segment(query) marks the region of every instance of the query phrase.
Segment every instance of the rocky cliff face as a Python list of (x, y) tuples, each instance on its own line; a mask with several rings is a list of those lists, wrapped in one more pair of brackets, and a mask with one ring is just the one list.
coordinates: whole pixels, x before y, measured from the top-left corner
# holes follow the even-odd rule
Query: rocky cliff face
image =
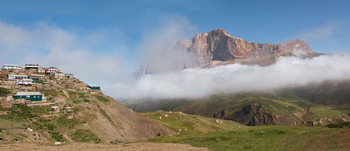
[[(276, 44), (270, 44), (250, 42), (241, 38), (231, 36), (228, 32), (221, 29), (216, 29), (209, 32), (201, 33), (197, 34), (191, 39), (184, 39), (179, 41), (176, 45), (174, 50), (182, 50), (192, 56), (192, 60), (190, 61), (186, 60), (185, 62), (176, 62), (180, 70), (187, 68), (196, 67), (210, 67), (234, 63), (249, 64), (256, 64), (264, 66), (273, 64), (277, 60), (279, 56), (288, 56), (311, 57), (318, 54), (313, 52), (305, 42), (301, 40), (297, 40), (289, 41), (284, 43)], [(147, 62), (142, 66), (138, 72), (147, 74), (152, 73), (150, 65), (151, 63)]]
[[(265, 44), (261, 43), (249, 42), (241, 38), (231, 36), (228, 32), (221, 29), (216, 29), (209, 32), (196, 34), (191, 40), (181, 40), (177, 46), (188, 52), (192, 54), (194, 58), (198, 61), (199, 65), (206, 65), (210, 64), (215, 61), (220, 62), (225, 62), (230, 61), (230, 63), (246, 61), (242, 63), (247, 63), (251, 62), (257, 64), (264, 65), (268, 65), (264, 61), (264, 59), (273, 59), (270, 64), (274, 62), (275, 58), (285, 55), (296, 55), (292, 52), (299, 52), (303, 55), (309, 55), (314, 53), (304, 41), (300, 40), (295, 40), (283, 43), (277, 44)], [(258, 59), (259, 61), (255, 61)]]
[(227, 111), (230, 113), (226, 114), (225, 109), (224, 109), (219, 112), (215, 114), (213, 114), (213, 118), (217, 118), (229, 120), (232, 120), (238, 123), (249, 126), (253, 126), (272, 125), (289, 125), (290, 123), (289, 124), (290, 117), (285, 115), (275, 115), (268, 112), (263, 109), (260, 103), (254, 103), (247, 105), (236, 111), (232, 113), (233, 112)]

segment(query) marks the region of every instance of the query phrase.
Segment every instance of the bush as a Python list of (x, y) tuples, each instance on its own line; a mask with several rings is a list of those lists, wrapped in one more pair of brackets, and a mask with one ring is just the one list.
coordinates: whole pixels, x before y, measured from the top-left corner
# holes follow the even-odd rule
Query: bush
[(78, 130), (76, 131), (70, 135), (73, 140), (79, 142), (90, 142), (99, 143), (101, 141), (95, 134), (88, 130)]
[(63, 135), (58, 132), (52, 131), (48, 131), (48, 132), (51, 136), (52, 138), (59, 142), (63, 142), (64, 141), (63, 136)]
[(73, 129), (75, 125), (80, 124), (78, 123), (80, 122), (75, 119), (68, 119), (69, 114), (68, 116), (68, 114), (63, 114), (62, 116), (58, 118), (57, 123), (60, 125), (64, 126), (68, 128)]
[(2, 87), (0, 87), (0, 96), (6, 96), (11, 93), (10, 90)]
[(96, 97), (99, 101), (104, 102), (108, 102), (111, 101), (107, 98), (103, 96), (97, 95), (96, 96)]
[(331, 128), (350, 128), (350, 122), (343, 122), (345, 123), (332, 124), (326, 125), (326, 127)]

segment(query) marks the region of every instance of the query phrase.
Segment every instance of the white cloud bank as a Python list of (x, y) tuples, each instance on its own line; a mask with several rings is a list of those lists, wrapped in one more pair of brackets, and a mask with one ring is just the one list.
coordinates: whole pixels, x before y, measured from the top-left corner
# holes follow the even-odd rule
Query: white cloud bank
[(234, 64), (206, 69), (189, 69), (179, 72), (168, 73), (152, 75), (145, 75), (131, 83), (120, 83), (109, 85), (106, 89), (109, 94), (116, 98), (125, 99), (137, 99), (150, 98), (157, 99), (180, 98), (194, 98), (203, 97), (219, 93), (234, 93), (250, 91), (273, 89), (293, 85), (303, 85), (312, 82), (320, 82), (324, 80), (341, 79), (345, 79), (350, 78), (350, 55), (322, 55), (324, 56), (315, 57), (311, 59), (302, 59), (294, 57), (282, 57), (273, 65), (265, 67)]
[[(109, 45), (112, 50), (108, 50), (108, 54), (102, 53), (98, 51), (92, 51), (96, 46), (105, 44), (104, 39), (109, 37), (105, 32), (92, 32), (83, 36), (80, 35), (73, 30), (68, 30), (41, 22), (37, 24), (27, 27), (16, 25), (8, 24), (0, 21), (0, 64), (12, 63), (22, 65), (26, 63), (37, 63), (45, 67), (55, 66), (67, 73), (72, 73), (81, 80), (93, 85), (101, 85), (108, 82), (109, 79), (114, 79), (119, 76), (123, 76), (126, 67), (117, 50), (113, 50), (113, 44)], [(114, 35), (113, 38), (118, 39), (118, 35)], [(119, 48), (124, 47), (123, 45), (119, 45)]]
[[(73, 31), (66, 30), (58, 27), (41, 23), (31, 28), (13, 25), (0, 22), (0, 63), (15, 63), (19, 64), (32, 63), (38, 63), (45, 66), (56, 66), (68, 73), (72, 73), (81, 80), (89, 84), (97, 84), (102, 86), (102, 90), (107, 94), (115, 98), (120, 99), (164, 98), (193, 98), (206, 96), (218, 93), (235, 93), (245, 91), (249, 91), (271, 89), (292, 85), (299, 85), (326, 80), (337, 79), (345, 79), (350, 77), (350, 55), (326, 55), (304, 60), (293, 57), (281, 57), (276, 64), (266, 67), (254, 66), (250, 66), (235, 64), (207, 69), (188, 69), (183, 71), (162, 73), (163, 74), (147, 75), (136, 78), (127, 72), (128, 66), (123, 59), (118, 53), (128, 47), (122, 45), (107, 53), (102, 53), (94, 49), (101, 45), (105, 45), (105, 39), (111, 38), (104, 35), (109, 32), (95, 32), (82, 36)], [(154, 31), (146, 33), (138, 48), (140, 51), (133, 50), (135, 53), (142, 52), (141, 55), (145, 56), (145, 60), (154, 58), (158, 58), (155, 63), (157, 70), (166, 71), (171, 68), (173, 62), (181, 61), (186, 55), (174, 53), (166, 47), (174, 43), (172, 42), (181, 38), (189, 32), (182, 30), (190, 29), (191, 32), (197, 29), (186, 20), (178, 19), (175, 21), (166, 23)], [(304, 53), (298, 51), (295, 55), (301, 55)], [(122, 42), (123, 38), (119, 39)]]

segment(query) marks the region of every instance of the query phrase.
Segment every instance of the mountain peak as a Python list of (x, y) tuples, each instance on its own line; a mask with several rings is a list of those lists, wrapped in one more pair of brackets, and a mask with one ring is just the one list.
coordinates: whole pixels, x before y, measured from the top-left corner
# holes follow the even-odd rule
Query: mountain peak
[(228, 31), (226, 31), (220, 28), (216, 28), (218, 29), (215, 29), (209, 32), (209, 33), (214, 34), (220, 35), (221, 34), (228, 36), (231, 36)]
[[(318, 54), (313, 52), (306, 43), (302, 40), (298, 39), (282, 43), (276, 44), (262, 43), (250, 42), (241, 38), (231, 36), (228, 31), (218, 28), (208, 32), (200, 33), (196, 34), (193, 38), (188, 40), (184, 39), (180, 40), (175, 47), (178, 48), (175, 50), (183, 50), (191, 55), (192, 55), (192, 60), (188, 62), (174, 62), (179, 69), (177, 70), (181, 70), (185, 68), (198, 67), (209, 67), (228, 64), (237, 63), (252, 65), (255, 64), (266, 66), (275, 63), (279, 56), (287, 56), (308, 57), (317, 56)], [(145, 65), (139, 70), (138, 74), (143, 73), (155, 73), (155, 71), (151, 71), (149, 66)], [(297, 54), (303, 54), (301, 55), (295, 55)]]

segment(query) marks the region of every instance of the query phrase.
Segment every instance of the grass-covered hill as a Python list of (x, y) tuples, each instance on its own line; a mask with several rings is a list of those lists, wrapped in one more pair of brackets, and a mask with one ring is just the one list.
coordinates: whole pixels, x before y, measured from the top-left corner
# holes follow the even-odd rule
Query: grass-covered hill
[(171, 129), (181, 135), (195, 134), (199, 134), (213, 132), (225, 131), (230, 130), (242, 128), (247, 127), (232, 121), (226, 120), (216, 119), (195, 115), (186, 114), (181, 112), (173, 112), (157, 111), (155, 112), (151, 112), (143, 113), (145, 116), (154, 120)]
[[(25, 87), (30, 90), (34, 89), (44, 94), (47, 99), (47, 103), (51, 103), (51, 105), (39, 105), (28, 106), (25, 104), (14, 104), (11, 114), (0, 115), (0, 130), (6, 130), (3, 132), (0, 131), (0, 137), (6, 142), (13, 142), (17, 141), (24, 142), (38, 142), (42, 143), (63, 142), (71, 142), (106, 143), (131, 142), (146, 139), (160, 135), (166, 135), (175, 134), (172, 130), (142, 115), (135, 112), (116, 101), (112, 98), (105, 95), (101, 92), (86, 92), (80, 91), (80, 87), (86, 87), (86, 84), (76, 79), (58, 79), (50, 78), (46, 80), (51, 83), (48, 85), (38, 85), (31, 87)], [(1, 89), (2, 94), (10, 96), (22, 89), (15, 86), (10, 89)], [(51, 108), (57, 106), (61, 109), (56, 112)], [(71, 106), (71, 110), (64, 109)], [(32, 129), (32, 131), (26, 128)]]
[(206, 147), (212, 150), (345, 150), (350, 148), (350, 130), (349, 123), (345, 123), (337, 125), (328, 125), (328, 127), (317, 127), (295, 126), (263, 126), (249, 127), (230, 121), (203, 117), (196, 115), (191, 115), (178, 112), (170, 112), (158, 111), (144, 113), (144, 115), (170, 128), (178, 133), (178, 135), (156, 137), (148, 140), (152, 142), (173, 143), (184, 143), (199, 147)]
[(264, 92), (255, 92), (235, 94), (221, 94), (199, 99), (184, 99), (162, 100), (149, 100), (143, 101), (125, 102), (126, 105), (134, 110), (143, 112), (148, 111), (162, 110), (173, 111), (180, 111), (185, 113), (235, 121), (242, 124), (254, 126), (259, 125), (308, 125), (313, 126), (350, 121), (350, 92), (350, 80), (345, 80), (343, 81), (326, 81), (321, 83), (311, 84), (306, 86), (285, 88), (274, 91)]

